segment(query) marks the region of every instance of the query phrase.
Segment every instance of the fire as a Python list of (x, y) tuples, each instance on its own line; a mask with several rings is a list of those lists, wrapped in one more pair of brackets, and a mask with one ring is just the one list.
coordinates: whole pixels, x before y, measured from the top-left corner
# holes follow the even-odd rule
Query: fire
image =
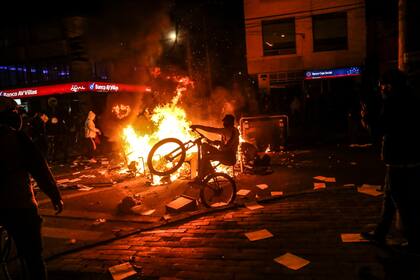
[(122, 119), (126, 117), (130, 114), (131, 110), (130, 106), (128, 105), (119, 104), (114, 106), (113, 105), (112, 112), (118, 119)]
[[(183, 93), (187, 91), (188, 87), (193, 85), (191, 81), (186, 77), (181, 78), (177, 78), (178, 83), (175, 96), (170, 103), (158, 106), (153, 109), (150, 119), (156, 129), (145, 135), (138, 135), (131, 125), (130, 125), (123, 129), (123, 134), (122, 138), (124, 143), (124, 150), (127, 160), (127, 165), (133, 162), (137, 162), (137, 171), (144, 174), (145, 170), (145, 164), (148, 155), (154, 144), (155, 144), (160, 140), (166, 138), (176, 138), (184, 142), (194, 138), (189, 129), (191, 122), (187, 120), (186, 111), (177, 105)], [(153, 184), (158, 184), (161, 178), (157, 176), (153, 176), (154, 181)], [(198, 151), (195, 149), (188, 150), (187, 157), (191, 156), (193, 152)], [(179, 177), (179, 171), (178, 174), (171, 174), (171, 181)]]

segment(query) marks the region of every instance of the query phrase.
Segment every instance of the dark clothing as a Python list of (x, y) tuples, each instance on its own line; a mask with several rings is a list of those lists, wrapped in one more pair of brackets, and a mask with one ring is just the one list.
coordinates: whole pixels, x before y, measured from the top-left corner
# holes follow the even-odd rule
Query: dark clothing
[(420, 130), (417, 126), (420, 122), (419, 98), (412, 93), (406, 88), (394, 89), (394, 92), (385, 92), (386, 97), (383, 101), (381, 115), (378, 123), (377, 130), (383, 135), (382, 148), (382, 158), (387, 167), (385, 193), (381, 220), (376, 230), (378, 234), (385, 236), (389, 229), (394, 215), (397, 209), (399, 211), (404, 234), (408, 241), (409, 248), (419, 253), (420, 250), (420, 206)]
[(23, 132), (17, 131), (5, 126), (0, 126), (0, 178), (2, 178), (0, 189), (0, 210), (6, 208), (36, 208), (37, 204), (30, 184), (29, 173), (34, 178), (43, 192), (47, 194), (52, 201), (59, 201), (61, 198), (54, 178), (45, 160), (42, 156), (40, 152), (29, 138)]
[(39, 280), (46, 279), (47, 277), (44, 260), (43, 259), (43, 250), (41, 228), (42, 220), (37, 211), (37, 209), (22, 209), (18, 210), (14, 209), (2, 209), (0, 215), (0, 224), (4, 226), (10, 236), (12, 236), (20, 258), (23, 259), (26, 270), (25, 272), (29, 274), (27, 279), (34, 279)]
[(407, 239), (409, 247), (413, 252), (420, 253), (420, 174), (420, 166), (416, 167), (406, 168), (388, 166), (387, 170), (391, 195), (396, 204), (396, 206), (399, 211), (404, 234)]
[(47, 278), (42, 253), (41, 218), (38, 213), (37, 205), (32, 188), (30, 184), (29, 173), (34, 178), (43, 192), (45, 192), (55, 205), (62, 199), (53, 176), (46, 162), (41, 153), (27, 135), (22, 132), (13, 129), (7, 126), (0, 125), (0, 176), (1, 180), (0, 191), (0, 224), (4, 226), (15, 242), (18, 254), (24, 261), (27, 269), (29, 279), (43, 280)]
[(420, 129), (417, 127), (420, 122), (420, 111), (418, 108), (420, 101), (414, 94), (407, 92), (399, 92), (392, 94), (385, 100), (384, 99), (382, 111), (379, 123), (379, 128), (383, 135), (382, 156), (383, 159), (386, 164), (397, 165), (415, 164), (420, 163)]

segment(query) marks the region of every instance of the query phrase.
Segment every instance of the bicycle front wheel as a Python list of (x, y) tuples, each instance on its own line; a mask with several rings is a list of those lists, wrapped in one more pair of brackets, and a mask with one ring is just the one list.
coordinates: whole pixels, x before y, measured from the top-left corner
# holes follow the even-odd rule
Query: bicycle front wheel
[(185, 147), (181, 141), (175, 138), (167, 138), (163, 139), (155, 144), (150, 151), (147, 160), (147, 164), (150, 171), (153, 174), (161, 176), (165, 176), (169, 175), (179, 169), (184, 162), (185, 161), (186, 153)]
[(228, 205), (234, 201), (236, 196), (236, 184), (232, 177), (227, 174), (223, 173), (212, 173), (205, 178), (200, 193), (201, 201), (205, 206), (209, 208), (213, 208), (222, 207)]

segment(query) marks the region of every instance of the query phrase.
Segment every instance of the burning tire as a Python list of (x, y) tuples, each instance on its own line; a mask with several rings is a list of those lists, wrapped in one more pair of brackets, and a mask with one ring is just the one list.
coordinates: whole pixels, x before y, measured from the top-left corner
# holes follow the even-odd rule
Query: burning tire
[(158, 142), (153, 146), (148, 155), (147, 162), (148, 167), (151, 173), (157, 175), (161, 176), (165, 176), (169, 175), (179, 169), (184, 162), (185, 161), (186, 153), (185, 147), (181, 141), (175, 138), (167, 138)]
[(200, 194), (201, 201), (206, 207), (211, 208), (215, 208), (225, 206), (231, 203), (235, 200), (236, 194), (236, 184), (232, 177), (224, 173), (214, 173), (209, 175), (204, 179)]

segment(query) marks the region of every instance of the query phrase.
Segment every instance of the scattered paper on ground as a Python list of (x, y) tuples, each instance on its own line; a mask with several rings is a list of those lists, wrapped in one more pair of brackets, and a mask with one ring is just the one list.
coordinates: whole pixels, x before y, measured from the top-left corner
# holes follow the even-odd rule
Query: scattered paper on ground
[(141, 212), (141, 215), (145, 215), (146, 216), (153, 214), (156, 210), (155, 209), (151, 209), (143, 212)]
[(245, 203), (245, 206), (250, 210), (255, 210), (263, 208), (264, 206), (261, 205), (256, 202), (251, 202), (249, 203)]
[(291, 269), (296, 270), (297, 270), (309, 264), (311, 262), (307, 260), (290, 253), (287, 253), (283, 255), (274, 259), (274, 261), (283, 265)]
[(268, 187), (268, 185), (266, 184), (257, 184), (256, 186), (262, 190), (269, 188)]
[(57, 180), (58, 185), (59, 184), (61, 184), (69, 182), (69, 179), (65, 178), (67, 179), (63, 179)]
[(262, 230), (261, 230), (245, 233), (246, 237), (251, 241), (254, 241), (269, 238), (273, 237), (273, 234), (268, 231), (269, 230), (264, 229)]
[(215, 207), (213, 208), (226, 206), (229, 205), (225, 202), (217, 202), (212, 204), (211, 203), (211, 207)]
[(77, 182), (82, 180), (80, 178), (77, 178), (73, 179), (67, 181), (70, 183), (72, 183)]
[(342, 233), (341, 236), (342, 242), (346, 243), (355, 242), (366, 242), (369, 241), (365, 239), (359, 234), (361, 233)]
[(75, 172), (73, 172), (72, 175), (76, 175), (82, 173), (79, 171)]
[(249, 194), (250, 192), (250, 190), (246, 189), (242, 189), (238, 191), (237, 194), (238, 195), (245, 196)]
[(93, 187), (89, 187), (84, 185), (78, 185), (78, 190), (81, 191), (89, 191), (93, 189)]
[(113, 280), (122, 280), (128, 278), (128, 277), (136, 275), (137, 273), (134, 269), (130, 263), (126, 262), (121, 264), (110, 267), (109, 266), (109, 270), (113, 278)]
[(358, 187), (358, 192), (361, 193), (367, 194), (373, 196), (379, 196), (383, 194), (383, 193), (378, 191), (377, 188), (378, 186), (373, 185), (369, 185), (365, 184), (360, 187)]
[(337, 181), (336, 180), (335, 177), (330, 177), (320, 176), (316, 176), (312, 178), (314, 178), (314, 179), (322, 181), (327, 182), (333, 183)]
[(109, 163), (109, 161), (102, 161), (101, 164), (104, 165), (108, 165)]
[(283, 192), (281, 191), (272, 191), (271, 194), (271, 196), (283, 196)]
[(96, 176), (92, 174), (88, 174), (90, 175), (83, 175), (79, 177), (81, 178), (96, 178)]
[(324, 183), (315, 183), (317, 182), (313, 183), (314, 184), (314, 188), (312, 189), (316, 190), (318, 189), (322, 189), (326, 188), (326, 184)]
[(192, 202), (192, 200), (184, 197), (180, 197), (167, 204), (168, 208), (169, 207), (177, 210)]

